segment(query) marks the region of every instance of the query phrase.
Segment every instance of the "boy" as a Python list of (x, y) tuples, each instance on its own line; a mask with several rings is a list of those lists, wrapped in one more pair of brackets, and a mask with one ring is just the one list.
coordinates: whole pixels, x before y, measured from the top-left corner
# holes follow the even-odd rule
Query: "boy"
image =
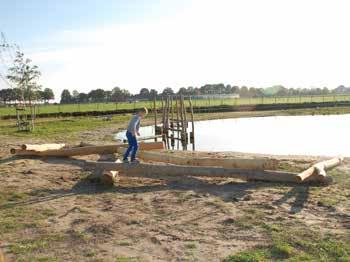
[(138, 163), (140, 162), (136, 159), (136, 155), (138, 148), (137, 139), (135, 135), (140, 136), (139, 130), (140, 124), (141, 119), (145, 117), (148, 113), (148, 112), (147, 108), (142, 108), (144, 109), (139, 110), (132, 118), (129, 123), (128, 126), (126, 134), (128, 141), (129, 146), (124, 155), (123, 160), (124, 163), (129, 163), (128, 158), (131, 151), (131, 162), (134, 163)]

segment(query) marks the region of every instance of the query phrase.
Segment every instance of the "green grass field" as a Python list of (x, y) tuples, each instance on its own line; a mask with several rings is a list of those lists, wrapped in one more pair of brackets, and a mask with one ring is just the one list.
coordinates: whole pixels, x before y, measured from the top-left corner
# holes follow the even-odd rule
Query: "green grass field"
[[(193, 107), (200, 107), (223, 106), (228, 105), (232, 106), (245, 105), (271, 104), (294, 103), (319, 102), (331, 102), (350, 101), (350, 95), (329, 95), (325, 96), (314, 96), (292, 97), (246, 98), (205, 99), (193, 100)], [(140, 101), (128, 103), (129, 102), (113, 103), (99, 103), (77, 104), (72, 104), (42, 105), (38, 106), (38, 114), (51, 113), (56, 113), (60, 112), (64, 113), (77, 112), (102, 111), (113, 110), (132, 109), (144, 107), (153, 108), (153, 101)], [(11, 115), (15, 115), (16, 113), (14, 107), (0, 107), (0, 116)], [(161, 101), (157, 101), (157, 107), (161, 107)]]

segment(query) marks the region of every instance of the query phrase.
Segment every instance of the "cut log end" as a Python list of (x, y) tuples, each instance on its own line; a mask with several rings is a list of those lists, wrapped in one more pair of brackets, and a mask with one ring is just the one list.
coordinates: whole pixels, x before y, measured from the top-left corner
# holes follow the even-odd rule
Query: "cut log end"
[(119, 182), (120, 178), (119, 177), (119, 173), (116, 171), (104, 171), (101, 177), (101, 182), (106, 185), (113, 185)]

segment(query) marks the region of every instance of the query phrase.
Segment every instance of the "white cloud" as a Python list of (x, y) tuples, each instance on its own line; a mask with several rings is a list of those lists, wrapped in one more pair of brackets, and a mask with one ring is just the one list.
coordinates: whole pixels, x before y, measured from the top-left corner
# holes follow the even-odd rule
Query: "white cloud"
[(64, 43), (64, 47), (53, 51), (36, 52), (29, 56), (43, 69), (43, 84), (56, 90), (57, 95), (65, 88), (78, 90), (82, 92), (97, 88), (109, 89), (117, 85), (136, 93), (143, 87), (161, 89), (167, 86), (178, 88), (182, 86), (197, 86), (207, 83), (226, 83), (261, 87), (277, 84), (296, 87), (325, 86), (334, 87), (340, 84), (350, 84), (350, 76), (347, 71), (347, 66), (350, 56), (348, 49), (350, 45), (350, 38), (347, 32), (347, 12), (349, 5), (347, 1), (337, 0), (264, 0), (221, 0), (213, 1), (197, 0), (192, 2), (188, 9), (176, 16), (149, 23), (112, 25), (106, 28), (86, 29), (58, 32), (52, 39), (60, 43)]

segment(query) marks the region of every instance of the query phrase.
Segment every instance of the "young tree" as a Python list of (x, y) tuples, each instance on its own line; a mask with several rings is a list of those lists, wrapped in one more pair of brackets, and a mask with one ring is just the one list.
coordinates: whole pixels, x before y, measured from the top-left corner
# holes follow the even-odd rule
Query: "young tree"
[(9, 73), (6, 77), (19, 88), (21, 92), (21, 98), (23, 101), (28, 100), (31, 105), (32, 100), (36, 98), (37, 91), (41, 90), (41, 86), (37, 82), (41, 74), (36, 65), (31, 65), (32, 61), (29, 59), (24, 57), (24, 53), (17, 51), (13, 66), (9, 68)]

